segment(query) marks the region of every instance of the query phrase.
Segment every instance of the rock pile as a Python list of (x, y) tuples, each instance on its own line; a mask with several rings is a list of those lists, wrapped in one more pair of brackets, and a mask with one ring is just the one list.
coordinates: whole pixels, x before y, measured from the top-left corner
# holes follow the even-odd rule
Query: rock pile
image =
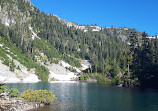
[(36, 106), (28, 104), (17, 98), (13, 98), (15, 99), (0, 99), (0, 111), (26, 111), (36, 108)]

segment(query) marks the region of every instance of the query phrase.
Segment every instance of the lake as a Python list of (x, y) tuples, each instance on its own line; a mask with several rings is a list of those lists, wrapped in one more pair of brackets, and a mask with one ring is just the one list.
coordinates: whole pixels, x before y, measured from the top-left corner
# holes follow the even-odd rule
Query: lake
[(158, 90), (156, 89), (151, 89), (131, 88), (122, 88), (110, 86), (105, 86), (97, 84), (86, 83), (72, 82), (55, 82), (51, 83), (47, 82), (41, 82), (37, 83), (10, 83), (6, 84), (7, 88), (16, 88), (22, 92), (25, 90), (30, 89), (34, 90), (41, 89), (46, 89), (50, 91), (53, 91), (57, 98), (53, 103), (49, 106), (44, 107), (37, 111), (158, 111)]

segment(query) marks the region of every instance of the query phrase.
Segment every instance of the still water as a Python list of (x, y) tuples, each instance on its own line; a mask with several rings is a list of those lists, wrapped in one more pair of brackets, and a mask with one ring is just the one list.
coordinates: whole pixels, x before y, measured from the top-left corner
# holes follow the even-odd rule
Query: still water
[(95, 84), (71, 82), (69, 83), (62, 83), (56, 82), (52, 83), (46, 82), (40, 82), (38, 83), (16, 83), (6, 84), (7, 88), (16, 88), (22, 92), (25, 90), (30, 89), (34, 90), (41, 89), (46, 89), (50, 91), (53, 91), (57, 98), (53, 103), (49, 106), (44, 107), (37, 111), (158, 111), (158, 90), (156, 89), (150, 89), (130, 88), (120, 88), (116, 87), (106, 86)]

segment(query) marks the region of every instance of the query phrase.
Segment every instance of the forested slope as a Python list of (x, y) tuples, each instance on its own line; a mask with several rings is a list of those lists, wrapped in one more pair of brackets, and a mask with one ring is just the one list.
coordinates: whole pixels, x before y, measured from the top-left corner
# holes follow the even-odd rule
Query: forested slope
[[(152, 71), (157, 64), (157, 58), (157, 49), (156, 51), (157, 43), (157, 39), (153, 39), (151, 40), (147, 39), (148, 35), (141, 35), (145, 33), (143, 33), (129, 28), (118, 28), (112, 27), (108, 28), (104, 27), (100, 27), (101, 31), (94, 31), (90, 25), (86, 25), (86, 32), (80, 29), (73, 26), (69, 26), (61, 21), (58, 17), (42, 12), (35, 7), (30, 1), (26, 0), (1, 0), (0, 3), (0, 42), (13, 50), (18, 56), (18, 58), (15, 57), (16, 60), (21, 59), (20, 63), (27, 67), (28, 69), (35, 68), (35, 71), (41, 80), (48, 80), (49, 70), (45, 66), (47, 62), (54, 63), (58, 63), (58, 61), (63, 60), (73, 66), (77, 67), (81, 67), (80, 61), (85, 59), (90, 60), (91, 67), (82, 74), (80, 79), (84, 81), (89, 78), (93, 78), (103, 82), (106, 81), (111, 81), (115, 84), (121, 84), (128, 85), (132, 84), (136, 85), (140, 85), (140, 81), (144, 81), (142, 77), (146, 78), (146, 73), (147, 73), (148, 77), (152, 76), (157, 73), (143, 72), (143, 69), (152, 68), (147, 66), (151, 63), (146, 66), (142, 66), (143, 62), (140, 62), (141, 66), (137, 65), (136, 58), (143, 59), (147, 58), (146, 56), (152, 60), (151, 64), (153, 64)], [(0, 46), (0, 55), (3, 61), (6, 65), (14, 67), (11, 62), (6, 60), (8, 60), (7, 56)], [(41, 57), (42, 61), (45, 65), (40, 64), (37, 59), (43, 52), (46, 58)], [(147, 47), (151, 47), (149, 52), (151, 53), (147, 52)], [(143, 40), (149, 40), (148, 44)], [(139, 54), (136, 54), (138, 50)], [(136, 70), (137, 68), (142, 70)], [(135, 36), (135, 39), (132, 37)], [(98, 27), (100, 26), (94, 25)], [(135, 33), (135, 35), (132, 34)]]

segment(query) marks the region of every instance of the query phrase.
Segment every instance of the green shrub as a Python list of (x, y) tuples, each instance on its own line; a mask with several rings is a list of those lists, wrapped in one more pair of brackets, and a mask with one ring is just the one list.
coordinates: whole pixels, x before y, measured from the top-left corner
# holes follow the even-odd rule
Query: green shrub
[(21, 70), (19, 66), (16, 68), (19, 70)]
[(15, 71), (16, 66), (14, 62), (13, 63), (13, 59), (10, 63), (10, 69), (9, 70), (13, 72)]
[(2, 93), (7, 90), (4, 85), (4, 83), (0, 83), (0, 93)]
[(43, 81), (47, 81), (48, 79), (48, 77), (50, 73), (48, 69), (44, 66), (40, 65), (42, 66), (38, 65), (37, 64), (35, 72), (37, 76), (38, 74), (39, 79)]
[(80, 79), (80, 81), (85, 81), (85, 77), (84, 74), (81, 74)]
[(71, 67), (66, 67), (66, 69), (72, 72), (76, 73), (77, 71), (75, 68)]
[(53, 63), (58, 64), (59, 62), (59, 60), (54, 58), (52, 58), (50, 62), (51, 62), (51, 65)]
[(9, 97), (12, 97), (10, 98), (15, 97), (20, 93), (17, 89), (12, 88), (8, 91), (10, 92)]
[(53, 93), (49, 91), (45, 90), (37, 90), (33, 91), (29, 89), (25, 91), (24, 92), (22, 96), (21, 96), (25, 102), (32, 104), (39, 104), (37, 105), (44, 104), (48, 104), (55, 99), (55, 95), (53, 95)]

